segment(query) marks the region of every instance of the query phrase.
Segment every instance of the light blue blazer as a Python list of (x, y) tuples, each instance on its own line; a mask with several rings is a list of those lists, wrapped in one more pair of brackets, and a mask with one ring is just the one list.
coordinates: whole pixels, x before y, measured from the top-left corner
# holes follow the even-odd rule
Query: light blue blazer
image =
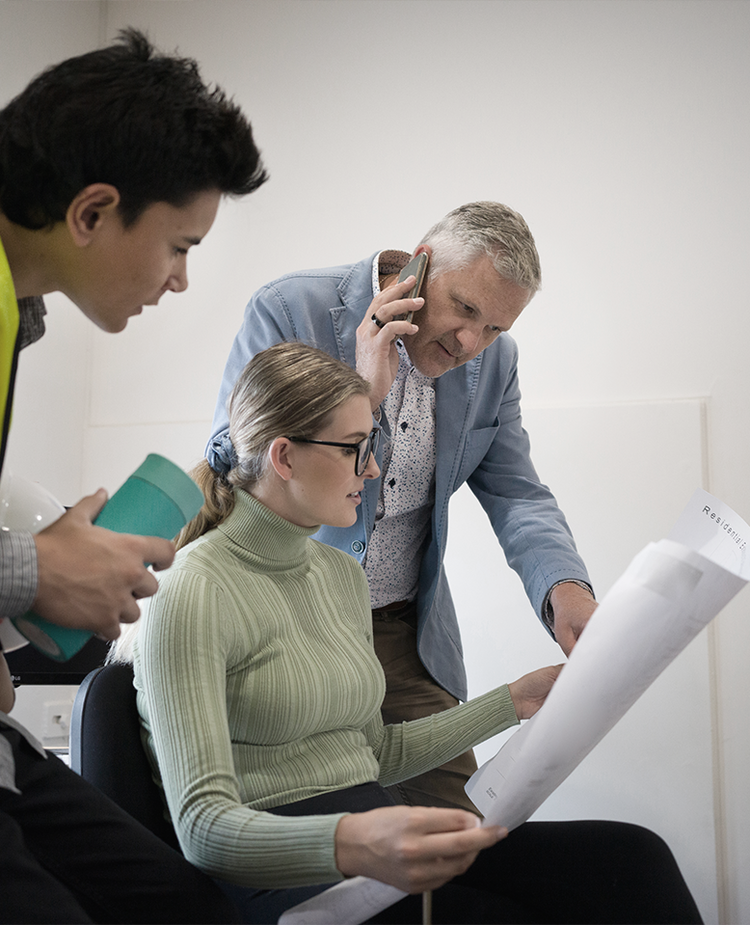
[[(550, 586), (563, 579), (590, 581), (563, 515), (549, 489), (540, 482), (530, 458), (529, 441), (521, 420), (516, 341), (503, 333), (478, 358), (436, 379), (436, 488), (430, 535), (421, 564), (418, 598), (418, 651), (424, 666), (441, 686), (463, 701), (468, 696), (459, 628), (443, 564), (447, 538), (449, 499), (466, 481), (487, 513), (510, 566), (516, 570), (538, 615)], [(214, 416), (212, 440), (228, 428), (226, 403), (236, 378), (254, 354), (280, 341), (309, 342), (354, 367), (356, 330), (372, 300), (372, 256), (356, 264), (289, 274), (263, 287), (252, 296), (227, 362)], [(349, 528), (323, 527), (314, 537), (363, 561), (373, 528), (381, 479), (367, 481), (356, 524)], [(206, 456), (214, 461), (210, 441)]]

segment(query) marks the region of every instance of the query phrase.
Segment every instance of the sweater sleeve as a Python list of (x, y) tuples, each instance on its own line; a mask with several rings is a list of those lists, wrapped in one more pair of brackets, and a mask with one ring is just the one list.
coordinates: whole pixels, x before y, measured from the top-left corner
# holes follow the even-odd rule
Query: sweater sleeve
[[(470, 748), (503, 731), (519, 722), (507, 684), (503, 685), (480, 696), (446, 711), (399, 724), (384, 725), (379, 710), (362, 730), (379, 764), (378, 782), (386, 787), (440, 766)], [(360, 568), (354, 570), (354, 578), (361, 586), (360, 598), (368, 593), (364, 571)], [(370, 626), (370, 610), (364, 610), (363, 617), (365, 632)]]
[(186, 858), (208, 874), (245, 887), (276, 888), (335, 882), (343, 878), (335, 866), (334, 834), (341, 815), (285, 817), (251, 809), (240, 801), (226, 710), (226, 677), (228, 656), (236, 649), (236, 633), (222, 601), (222, 590), (204, 576), (181, 571), (168, 573), (162, 580), (162, 592), (152, 599), (144, 615), (135, 653), (136, 683), (149, 751), (156, 759), (171, 817)]
[(378, 760), (380, 768), (379, 781), (384, 787), (425, 772), (446, 762), (474, 746), (519, 722), (506, 684), (487, 693), (443, 712), (400, 724), (384, 725), (378, 716), (374, 717), (364, 731)]

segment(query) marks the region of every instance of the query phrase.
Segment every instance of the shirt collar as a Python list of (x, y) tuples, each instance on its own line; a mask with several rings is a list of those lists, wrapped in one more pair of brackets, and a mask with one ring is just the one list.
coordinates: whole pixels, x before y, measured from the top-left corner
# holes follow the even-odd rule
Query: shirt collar
[(374, 258), (372, 268), (372, 279), (373, 295), (377, 295), (380, 291), (380, 276), (384, 276), (399, 273), (407, 265), (412, 256), (406, 252), (398, 250), (389, 249), (380, 251)]

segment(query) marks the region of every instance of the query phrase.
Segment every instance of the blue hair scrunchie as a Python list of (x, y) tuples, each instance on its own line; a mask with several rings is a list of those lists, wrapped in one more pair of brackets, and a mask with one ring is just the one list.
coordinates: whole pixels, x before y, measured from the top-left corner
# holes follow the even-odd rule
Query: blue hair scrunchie
[(238, 458), (228, 431), (225, 431), (212, 439), (209, 446), (208, 460), (212, 469), (221, 475), (225, 476), (234, 468), (238, 465)]

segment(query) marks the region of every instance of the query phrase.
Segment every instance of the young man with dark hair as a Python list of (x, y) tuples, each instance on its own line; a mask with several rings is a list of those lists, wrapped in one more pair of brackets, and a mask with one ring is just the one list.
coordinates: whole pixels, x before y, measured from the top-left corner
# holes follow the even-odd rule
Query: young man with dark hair
[[(193, 60), (158, 53), (140, 32), (130, 29), (112, 46), (64, 61), (42, 73), (0, 112), (0, 416), (3, 428), (0, 467), (5, 450), (19, 350), (44, 335), (44, 293), (63, 291), (99, 328), (116, 333), (147, 304), (156, 304), (164, 292), (186, 289), (186, 254), (210, 230), (222, 195), (242, 196), (255, 190), (267, 179), (247, 119), (220, 89), (206, 87)], [(55, 758), (47, 755), (31, 735), (6, 715), (15, 700), (7, 666), (0, 653), (0, 873), (3, 882), (0, 921), (7, 922), (200, 922), (232, 920), (233, 911), (211, 882)], [(0, 532), (0, 617), (13, 617), (31, 609), (56, 624), (87, 629), (109, 639), (118, 636), (120, 622), (134, 622), (139, 614), (137, 599), (153, 595), (158, 585), (144, 563), (168, 568), (174, 555), (172, 543), (158, 538), (120, 535), (92, 525), (107, 497), (103, 490), (85, 498), (40, 534)]]

